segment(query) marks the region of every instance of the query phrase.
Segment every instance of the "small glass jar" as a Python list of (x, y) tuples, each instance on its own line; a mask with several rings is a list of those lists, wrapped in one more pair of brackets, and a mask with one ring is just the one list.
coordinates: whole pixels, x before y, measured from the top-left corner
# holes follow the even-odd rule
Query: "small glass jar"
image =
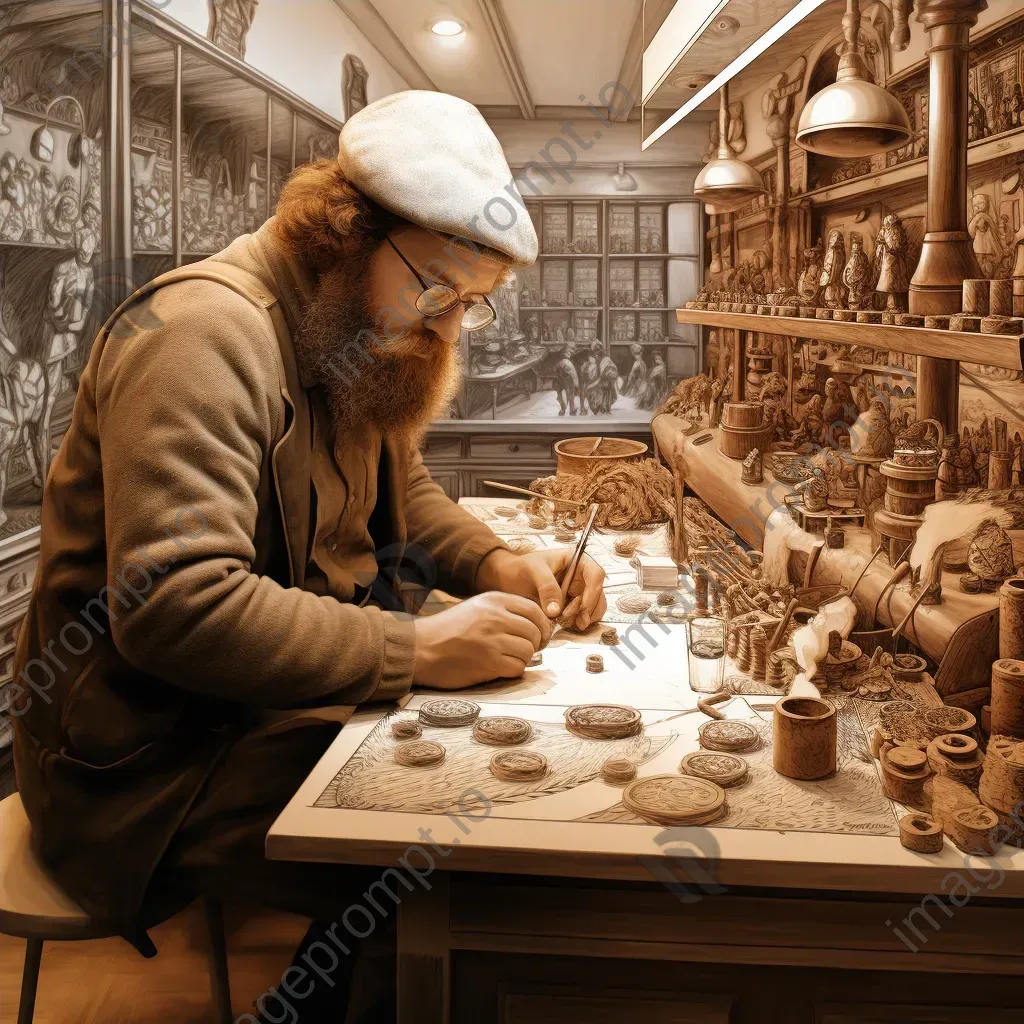
[(686, 627), (689, 682), (690, 689), (699, 693), (718, 693), (722, 690), (724, 676), (726, 623), (724, 618), (717, 616), (696, 616), (688, 620)]

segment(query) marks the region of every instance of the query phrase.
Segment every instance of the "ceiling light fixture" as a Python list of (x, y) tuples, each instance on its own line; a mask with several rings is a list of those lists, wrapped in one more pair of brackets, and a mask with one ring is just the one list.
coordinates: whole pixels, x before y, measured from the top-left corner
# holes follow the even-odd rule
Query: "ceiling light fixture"
[(442, 19), (432, 23), (430, 27), (432, 32), (436, 35), (443, 37), (456, 37), (464, 32), (464, 25), (455, 19)]
[(766, 190), (760, 175), (754, 167), (736, 158), (728, 139), (729, 118), (728, 84), (720, 89), (719, 144), (717, 156), (706, 165), (696, 177), (693, 188), (693, 194), (704, 202), (708, 214), (722, 214), (736, 211), (751, 199), (764, 194)]
[(859, 34), (861, 19), (859, 0), (847, 0), (847, 10), (843, 19), (844, 43), (836, 81), (811, 97), (802, 110), (795, 138), (798, 145), (812, 153), (843, 158), (866, 157), (906, 145), (913, 135), (907, 112), (896, 97), (867, 79), (867, 66), (860, 51)]
[(642, 150), (646, 150), (688, 115), (716, 93), (725, 84), (741, 72), (766, 50), (798, 23), (827, 1), (825, 0), (801, 0), (796, 6), (736, 58), (722, 71), (666, 120), (641, 143)]

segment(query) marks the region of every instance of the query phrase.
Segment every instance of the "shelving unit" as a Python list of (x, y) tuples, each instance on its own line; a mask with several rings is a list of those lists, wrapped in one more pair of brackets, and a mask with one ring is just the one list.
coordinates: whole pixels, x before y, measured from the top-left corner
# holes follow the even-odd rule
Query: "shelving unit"
[[(700, 205), (692, 200), (654, 197), (639, 199), (527, 200), (527, 207), (538, 234), (540, 253), (535, 267), (519, 273), (521, 327), (532, 342), (529, 317), (537, 315), (537, 341), (560, 350), (571, 326), (577, 345), (602, 341), (623, 374), (629, 373), (631, 344), (637, 343), (662, 350), (672, 381), (691, 375), (700, 364), (699, 333), (679, 330), (670, 314), (698, 288), (703, 256)], [(596, 281), (589, 277), (585, 280), (586, 293), (598, 299), (594, 305), (537, 302), (543, 296), (558, 298), (580, 292), (580, 261), (593, 261), (597, 268)], [(635, 296), (655, 292), (654, 305), (616, 304), (617, 294)], [(669, 269), (677, 265), (687, 268), (679, 272)], [(560, 250), (586, 248), (584, 252)], [(672, 214), (673, 207), (687, 208)]]

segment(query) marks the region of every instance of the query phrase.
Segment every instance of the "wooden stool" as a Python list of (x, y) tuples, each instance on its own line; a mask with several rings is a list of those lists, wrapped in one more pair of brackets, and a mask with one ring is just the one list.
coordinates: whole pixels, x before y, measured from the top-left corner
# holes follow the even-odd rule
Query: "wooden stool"
[[(19, 794), (15, 793), (0, 802), (0, 933), (27, 939), (17, 1024), (32, 1024), (42, 949), (44, 940), (71, 941), (112, 937), (112, 933), (96, 923), (60, 889), (32, 851), (30, 841), (31, 828)], [(232, 1024), (227, 958), (221, 906), (218, 901), (204, 899), (204, 910), (210, 940), (211, 982), (219, 1024)]]

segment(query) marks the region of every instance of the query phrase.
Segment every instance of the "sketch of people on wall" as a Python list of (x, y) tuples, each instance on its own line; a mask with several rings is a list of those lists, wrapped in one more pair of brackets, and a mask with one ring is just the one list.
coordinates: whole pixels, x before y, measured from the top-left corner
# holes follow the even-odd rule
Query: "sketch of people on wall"
[(367, 92), (368, 72), (362, 60), (356, 54), (346, 54), (343, 61), (343, 78), (342, 82), (345, 120), (364, 108), (368, 102)]
[(64, 376), (64, 362), (78, 347), (80, 334), (87, 322), (94, 296), (94, 276), (91, 262), (99, 243), (97, 215), (86, 216), (83, 210), (83, 222), (75, 233), (75, 253), (57, 265), (52, 272), (44, 315), (53, 332), (45, 355), (46, 400), (38, 433), (36, 455), (39, 477), (36, 482), (39, 486), (45, 478), (51, 453), (50, 424), (54, 405), (59, 394), (71, 386)]
[(971, 218), (968, 225), (968, 231), (973, 241), (973, 247), (979, 263), (986, 277), (995, 277), (1000, 263), (1005, 255), (997, 223), (992, 214), (990, 197), (985, 194), (975, 194), (971, 200)]

